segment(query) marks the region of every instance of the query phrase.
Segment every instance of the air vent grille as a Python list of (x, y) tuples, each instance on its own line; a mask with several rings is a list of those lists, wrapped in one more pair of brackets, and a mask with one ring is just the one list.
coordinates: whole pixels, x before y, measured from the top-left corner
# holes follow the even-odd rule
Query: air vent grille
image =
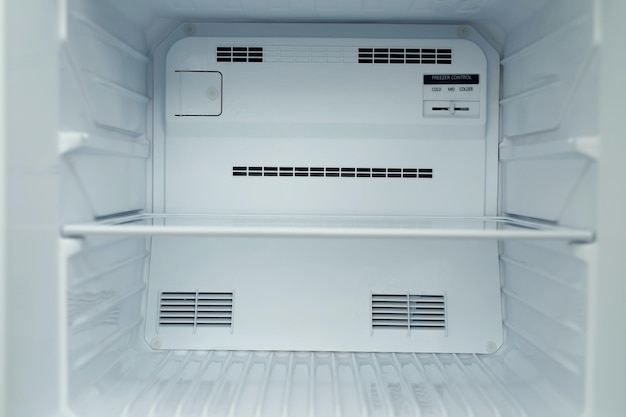
[(232, 62), (251, 63), (270, 62), (293, 63), (352, 63), (357, 62), (361, 64), (452, 64), (452, 49), (440, 48), (383, 48), (377, 47), (367, 48), (333, 47), (321, 46), (317, 47), (307, 46), (270, 46), (266, 48), (262, 47), (240, 46), (217, 46), (216, 51), (216, 62)]
[(160, 296), (159, 307), (159, 326), (189, 327), (194, 329), (198, 327), (232, 327), (233, 305), (233, 292), (162, 292)]
[(402, 48), (359, 48), (358, 61), (361, 64), (452, 64), (452, 49)]
[(372, 294), (371, 304), (372, 308), (372, 329), (404, 329), (410, 332), (412, 330), (446, 330), (446, 312), (445, 297), (441, 295), (390, 294)]
[(263, 62), (263, 47), (238, 47), (217, 47), (217, 62)]
[(408, 178), (433, 179), (433, 168), (381, 168), (347, 167), (322, 167), (282, 166), (233, 166), (233, 176), (242, 177), (314, 177), (337, 178)]

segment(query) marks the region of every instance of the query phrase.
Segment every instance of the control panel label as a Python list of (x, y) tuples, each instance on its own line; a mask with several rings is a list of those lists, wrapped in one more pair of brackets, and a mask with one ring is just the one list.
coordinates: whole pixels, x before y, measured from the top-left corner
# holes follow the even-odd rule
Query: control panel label
[(429, 75), (424, 75), (424, 85), (441, 84), (451, 84), (464, 85), (479, 84), (479, 74), (433, 74)]
[(481, 95), (479, 74), (424, 74), (423, 97), (424, 100), (480, 100)]

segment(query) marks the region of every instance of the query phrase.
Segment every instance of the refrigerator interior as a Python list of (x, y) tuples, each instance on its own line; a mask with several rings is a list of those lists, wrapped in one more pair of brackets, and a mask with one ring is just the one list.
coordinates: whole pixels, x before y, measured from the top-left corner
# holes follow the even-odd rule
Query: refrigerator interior
[[(7, 95), (14, 102), (8, 129), (9, 209), (9, 270), (22, 279), (7, 280), (7, 311), (7, 348), (7, 416), (121, 416), (449, 416), (558, 417), (592, 415), (615, 388), (608, 377), (602, 394), (597, 386), (607, 352), (619, 352), (623, 337), (612, 347), (595, 345), (595, 340), (610, 340), (597, 319), (618, 304), (611, 291), (598, 284), (599, 270), (611, 274), (612, 251), (599, 263), (594, 234), (612, 227), (597, 219), (612, 212), (599, 204), (610, 200), (599, 194), (600, 104), (600, 47), (610, 43), (602, 35), (597, 1), (549, 1), (423, 0), (390, 2), (305, 0), (201, 2), (197, 0), (107, 1), (70, 0), (57, 3), (39, 2), (36, 11), (16, 2), (7, 4), (7, 16), (29, 16), (30, 29), (9, 20), (7, 39), (29, 45), (31, 49), (10, 48), (5, 58), (19, 64), (8, 73)], [(232, 193), (219, 187), (234, 182), (235, 163), (224, 156), (239, 151), (248, 174), (254, 164), (283, 166), (290, 161), (253, 160), (270, 148), (301, 157), (292, 166), (357, 166), (362, 162), (335, 158), (341, 145), (359, 151), (359, 135), (380, 134), (376, 121), (360, 127), (358, 113), (351, 129), (329, 119), (316, 125), (306, 113), (311, 135), (289, 152), (289, 135), (299, 129), (263, 109), (239, 108), (285, 124), (280, 129), (262, 120), (239, 126), (236, 119), (217, 128), (225, 138), (229, 129), (241, 129), (214, 149), (194, 133), (166, 112), (166, 56), (175, 41), (225, 33), (224, 37), (273, 38), (283, 30), (303, 39), (328, 37), (384, 40), (389, 34), (436, 31), (445, 23), (447, 37), (482, 39), (495, 56), (487, 79), (498, 81), (485, 94), (483, 147), (454, 142), (438, 150), (439, 166), (473, 170), (478, 165), (467, 160), (479, 155), (479, 189), (465, 173), (454, 171), (444, 189), (426, 191), (424, 204), (410, 203), (411, 211), (393, 203), (398, 196), (414, 199), (403, 186), (365, 196), (365, 205), (340, 184), (333, 192), (354, 197), (339, 205), (319, 186), (322, 199), (298, 190), (293, 179), (272, 190), (277, 199), (242, 188)], [(464, 308), (496, 329), (482, 339), (463, 334), (471, 348), (449, 348), (424, 336), (415, 349), (403, 335), (365, 348), (342, 327), (332, 330), (307, 319), (307, 307), (299, 308), (298, 291), (316, 296), (322, 310), (351, 313), (355, 306), (341, 300), (361, 286), (369, 273), (380, 285), (382, 296), (412, 297), (404, 289), (422, 272), (449, 274), (466, 294), (476, 295)], [(256, 290), (259, 321), (247, 328), (247, 338), (232, 346), (215, 338), (187, 342), (175, 332), (167, 339), (150, 333), (163, 291), (193, 296), (196, 315), (201, 291), (239, 306), (223, 280), (204, 276), (186, 283), (184, 276), (197, 274), (241, 276), (240, 284)], [(252, 95), (273, 94), (269, 84), (247, 85), (242, 74), (243, 89)], [(228, 181), (211, 183), (215, 165), (234, 168)], [(436, 216), (441, 220), (426, 224), (397, 222), (406, 216)], [(25, 111), (35, 100), (42, 112), (35, 124)], [(258, 300), (268, 294), (284, 300), (286, 305), (268, 305)], [(235, 137), (246, 133), (260, 142), (249, 148)], [(389, 143), (411, 150), (411, 136)], [(443, 298), (434, 279), (426, 293)], [(218, 87), (221, 81), (216, 70), (205, 78)], [(456, 217), (472, 217), (478, 224), (453, 223)], [(373, 96), (384, 93), (385, 85), (371, 85)], [(9, 137), (18, 131), (32, 140), (19, 141)], [(25, 261), (22, 251), (38, 257), (38, 262)], [(198, 289), (197, 281), (222, 284)], [(318, 109), (321, 117), (333, 118), (329, 109)], [(614, 395), (604, 411), (614, 412)], [(393, 273), (393, 285), (379, 276)], [(374, 24), (349, 29), (347, 23)], [(349, 77), (338, 88), (351, 89)], [(267, 22), (287, 23), (278, 30)], [(374, 305), (373, 289), (364, 288)], [(413, 23), (436, 25), (412, 29)], [(454, 184), (466, 175), (467, 184)], [(471, 136), (471, 122), (463, 128)]]

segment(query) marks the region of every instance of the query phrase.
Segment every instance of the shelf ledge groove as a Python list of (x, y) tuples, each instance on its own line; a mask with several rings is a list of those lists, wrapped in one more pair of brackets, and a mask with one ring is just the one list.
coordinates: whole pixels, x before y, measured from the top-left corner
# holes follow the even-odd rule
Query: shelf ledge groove
[(595, 136), (577, 137), (535, 144), (521, 145), (508, 144), (500, 146), (500, 160), (505, 161), (511, 160), (532, 159), (550, 159), (576, 156), (581, 157), (586, 157), (590, 159), (598, 159), (599, 155), (599, 138)]
[(101, 137), (95, 137), (87, 133), (81, 132), (61, 132), (59, 136), (58, 154), (62, 156), (72, 153), (84, 153), (146, 159), (150, 156), (150, 146), (143, 137), (139, 137), (140, 141), (129, 141), (117, 139), (109, 139)]

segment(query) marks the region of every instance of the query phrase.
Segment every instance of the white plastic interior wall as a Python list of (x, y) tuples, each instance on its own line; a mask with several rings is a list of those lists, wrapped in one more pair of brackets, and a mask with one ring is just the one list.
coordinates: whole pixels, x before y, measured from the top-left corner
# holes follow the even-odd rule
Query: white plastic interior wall
[[(604, 32), (619, 29), (625, 6), (616, 1), (378, 0), (111, 0), (7, 1), (4, 7), (8, 249), (5, 312), (5, 415), (37, 417), (250, 416), (617, 417), (624, 409), (625, 306), (620, 300), (618, 232), (624, 230), (615, 196), (624, 148), (612, 89), (625, 89), (602, 81), (620, 75), (619, 39)], [(320, 46), (365, 47), (409, 48), (414, 38), (447, 52), (435, 39), (448, 39), (452, 45), (467, 43), (484, 55), (466, 72), (480, 75), (481, 94), (455, 104), (455, 99), (412, 102), (429, 68), (399, 69), (374, 64), (358, 71), (333, 68), (343, 78), (335, 79), (320, 66), (302, 64), (301, 79), (293, 70), (302, 44), (311, 58)], [(410, 326), (401, 333), (376, 328), (373, 309), (360, 316), (360, 306), (390, 301), (389, 296), (428, 302), (428, 308), (445, 308), (445, 317), (436, 315), (437, 329), (424, 332)], [(221, 47), (256, 47), (262, 43), (294, 60), (289, 69), (204, 64)], [(158, 315), (167, 294), (184, 303), (193, 298), (192, 330), (185, 333), (159, 328)], [(226, 327), (202, 334), (197, 314), (202, 296), (231, 308)], [(345, 168), (347, 175), (385, 166), (387, 178), (312, 178), (317, 166)], [(306, 167), (307, 180), (247, 175), (254, 172), (272, 172), (272, 167)], [(139, 217), (144, 213), (201, 216), (197, 218)], [(329, 81), (311, 91), (309, 82), (317, 75)], [(445, 223), (460, 217), (478, 218), (478, 223)], [(418, 216), (441, 217), (443, 222), (422, 223)], [(420, 110), (415, 120), (407, 122), (411, 105)], [(209, 115), (217, 123), (183, 119)], [(289, 96), (306, 97), (290, 108)], [(412, 194), (412, 183), (423, 184), (419, 194)], [(408, 176), (395, 179), (396, 167)], [(247, 219), (247, 215), (283, 216)], [(461, 63), (451, 73), (464, 73)]]

